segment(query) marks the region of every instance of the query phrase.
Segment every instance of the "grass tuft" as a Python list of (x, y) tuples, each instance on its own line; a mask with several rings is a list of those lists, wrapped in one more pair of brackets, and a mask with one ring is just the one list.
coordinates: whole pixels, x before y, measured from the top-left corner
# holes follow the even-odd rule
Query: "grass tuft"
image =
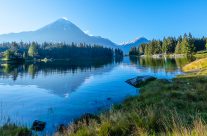
[(30, 130), (24, 127), (17, 126), (13, 124), (7, 124), (3, 126), (0, 128), (0, 136), (31, 136), (32, 134)]

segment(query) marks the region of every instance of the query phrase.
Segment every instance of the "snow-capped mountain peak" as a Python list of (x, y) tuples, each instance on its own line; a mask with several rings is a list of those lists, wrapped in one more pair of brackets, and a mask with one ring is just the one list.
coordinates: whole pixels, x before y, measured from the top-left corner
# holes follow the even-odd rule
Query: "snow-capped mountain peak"
[(26, 42), (30, 42), (35, 41), (40, 43), (47, 42), (55, 42), (53, 43), (60, 42), (64, 42), (70, 44), (73, 42), (78, 44), (80, 43), (84, 43), (94, 45), (94, 44), (112, 48), (121, 48), (126, 54), (130, 49), (131, 47), (140, 45), (141, 43), (148, 42), (148, 41), (145, 37), (140, 38), (136, 38), (135, 40), (119, 45), (113, 42), (106, 38), (103, 38), (99, 36), (92, 36), (82, 31), (81, 29), (66, 18), (61, 18), (57, 20), (35, 31), (29, 31), (18, 33), (13, 33), (0, 35), (0, 42), (10, 42), (14, 41), (19, 42), (21, 41)]
[(19, 41), (28, 42), (35, 41), (40, 43), (47, 42), (64, 42), (69, 44), (73, 42), (74, 43), (83, 43), (90, 44), (94, 45), (94, 44), (108, 47), (112, 48), (116, 48), (117, 45), (109, 40), (105, 38), (90, 36), (82, 31), (79, 27), (74, 24), (67, 19), (65, 18), (61, 18), (35, 31), (30, 31), (18, 33), (6, 34), (0, 35), (0, 42), (13, 42), (11, 41), (21, 42)]
[(145, 42), (149, 41), (144, 37), (139, 37), (138, 39), (138, 37), (130, 41), (124, 42), (121, 43), (122, 47), (123, 46), (131, 44), (136, 44), (137, 42), (144, 41), (144, 42), (147, 41)]
[(120, 46), (120, 48), (125, 52), (123, 53), (128, 53), (132, 47), (137, 47), (141, 44), (144, 43), (148, 43), (149, 42), (146, 38), (142, 37), (141, 38), (137, 38), (131, 41), (122, 43)]

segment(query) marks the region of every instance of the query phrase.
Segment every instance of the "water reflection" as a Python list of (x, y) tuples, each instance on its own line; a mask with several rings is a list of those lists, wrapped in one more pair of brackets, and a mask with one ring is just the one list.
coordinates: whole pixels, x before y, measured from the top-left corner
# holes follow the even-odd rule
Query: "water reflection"
[(48, 74), (59, 73), (63, 73), (67, 72), (76, 73), (79, 71), (85, 71), (93, 69), (102, 67), (108, 64), (110, 64), (114, 61), (112, 59), (102, 60), (101, 61), (99, 60), (93, 59), (95, 60), (78, 60), (74, 61), (74, 60), (54, 61), (45, 63), (45, 62), (28, 63), (18, 64), (1, 64), (0, 69), (0, 75), (2, 78), (10, 76), (14, 79), (12, 80), (17, 80), (18, 76), (22, 76), (25, 74), (29, 74), (34, 79), (37, 75), (38, 77), (38, 73), (42, 72), (46, 75)]
[(69, 93), (75, 91), (89, 76), (93, 74), (94, 75), (99, 74), (110, 71), (113, 67), (113, 64), (111, 60), (104, 60), (102, 61), (83, 61), (79, 62), (63, 61), (58, 61), (43, 63), (45, 62), (40, 62), (33, 64), (20, 64), (16, 65), (10, 64), (5, 64), (0, 67), (0, 83), (3, 83), (11, 85), (38, 85), (39, 88), (50, 90), (55, 94), (60, 96), (64, 96)]
[(164, 69), (167, 72), (171, 72), (176, 71), (176, 70), (181, 68), (185, 65), (190, 62), (190, 60), (186, 58), (175, 58), (177, 59), (171, 58), (167, 58), (169, 59), (163, 58), (159, 58), (155, 59), (148, 57), (135, 57), (131, 56), (130, 58), (130, 62), (133, 64), (139, 65), (154, 70), (154, 72), (158, 72), (160, 69)]
[[(129, 96), (138, 94), (137, 89), (125, 83), (126, 80), (133, 77), (141, 75), (152, 75), (161, 78), (171, 78), (181, 73), (179, 68), (186, 62), (183, 60), (159, 60), (125, 57), (122, 62), (116, 60), (114, 61), (106, 61), (102, 60), (96, 61), (79, 61), (81, 62), (62, 61), (50, 62), (46, 63), (42, 62), (30, 64), (13, 65), (9, 64), (0, 66), (0, 100), (1, 104), (0, 109), (1, 113), (1, 117), (9, 117), (12, 122), (20, 122), (31, 127), (32, 122), (35, 120), (39, 120), (47, 122), (46, 130), (44, 131), (50, 132), (54, 131), (56, 126), (59, 124), (66, 123), (66, 124), (85, 113), (97, 113), (102, 110), (107, 109), (113, 104), (121, 102), (124, 99)], [(0, 119), (0, 124), (5, 122), (5, 120)]]

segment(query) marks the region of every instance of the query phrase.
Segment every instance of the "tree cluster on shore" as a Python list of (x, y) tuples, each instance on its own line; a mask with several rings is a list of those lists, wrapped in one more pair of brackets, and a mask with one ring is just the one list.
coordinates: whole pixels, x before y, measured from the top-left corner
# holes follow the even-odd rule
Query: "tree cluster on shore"
[(0, 44), (0, 53), (3, 59), (6, 60), (15, 60), (38, 59), (42, 59), (46, 58), (51, 59), (104, 59), (113, 58), (113, 56), (118, 57), (123, 56), (123, 52), (121, 50), (117, 49), (114, 50), (110, 48), (103, 47), (98, 45), (78, 44), (73, 43), (69, 44), (63, 43), (47, 43), (47, 42), (40, 44), (36, 42), (28, 43), (19, 42), (21, 43), (12, 42), (12, 43), (7, 42), (9, 43), (4, 43)]
[(132, 47), (129, 53), (129, 55), (146, 55), (165, 54), (184, 54), (188, 56), (191, 55), (196, 52), (204, 50), (207, 48), (207, 38), (204, 37), (200, 38), (194, 38), (190, 32), (187, 36), (187, 34), (182, 35), (184, 36), (179, 36), (178, 38), (172, 37), (163, 38), (163, 40), (153, 40), (148, 43), (142, 44), (140, 46), (136, 47)]

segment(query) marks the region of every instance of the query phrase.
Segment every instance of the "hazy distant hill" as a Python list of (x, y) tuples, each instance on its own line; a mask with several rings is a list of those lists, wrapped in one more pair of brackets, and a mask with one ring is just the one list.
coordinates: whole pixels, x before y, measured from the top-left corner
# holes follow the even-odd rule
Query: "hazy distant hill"
[(150, 41), (143, 37), (140, 38), (136, 38), (135, 40), (125, 43), (121, 44), (120, 47), (125, 53), (128, 53), (131, 47), (136, 47), (143, 43), (147, 43)]

